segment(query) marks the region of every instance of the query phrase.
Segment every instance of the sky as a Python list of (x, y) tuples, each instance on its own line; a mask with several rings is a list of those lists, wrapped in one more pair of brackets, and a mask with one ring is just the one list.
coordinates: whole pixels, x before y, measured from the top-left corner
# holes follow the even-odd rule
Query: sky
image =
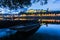
[(60, 8), (60, 0), (48, 0), (48, 3), (47, 4), (42, 6), (41, 4), (40, 6), (40, 1), (36, 3), (33, 3), (31, 7), (22, 9), (18, 8), (16, 9), (18, 10), (9, 10), (9, 8), (7, 6), (6, 8), (2, 7), (2, 9), (0, 6), (0, 13), (6, 14), (10, 13), (8, 14), (16, 14), (14, 13), (18, 14), (19, 12), (28, 10), (33, 9), (42, 9), (47, 10), (48, 7), (50, 11), (57, 11), (58, 10), (59, 12)]
[(40, 6), (40, 2), (34, 4), (28, 9), (42, 9), (47, 10), (48, 7), (50, 11), (55, 11), (60, 10), (60, 0), (48, 0), (48, 3), (47, 4), (42, 6), (41, 4)]

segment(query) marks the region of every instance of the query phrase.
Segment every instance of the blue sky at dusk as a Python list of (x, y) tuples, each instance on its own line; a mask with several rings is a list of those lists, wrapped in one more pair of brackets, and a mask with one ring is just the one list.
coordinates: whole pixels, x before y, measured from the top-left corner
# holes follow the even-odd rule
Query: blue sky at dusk
[(21, 11), (25, 11), (31, 9), (42, 9), (47, 10), (48, 7), (50, 11), (57, 11), (58, 10), (59, 12), (60, 8), (60, 0), (48, 0), (48, 3), (47, 4), (42, 6), (41, 4), (40, 6), (40, 1), (36, 3), (33, 3), (31, 7), (22, 9), (18, 8), (16, 9), (18, 10), (9, 10), (9, 8), (8, 7), (4, 8), (1, 8), (0, 6), (0, 13), (19, 13)]
[(49, 8), (49, 10), (54, 11), (60, 10), (60, 0), (48, 0), (48, 3), (47, 4), (42, 6), (41, 4), (40, 6), (40, 2), (34, 4), (28, 9), (42, 9), (47, 10), (45, 9)]

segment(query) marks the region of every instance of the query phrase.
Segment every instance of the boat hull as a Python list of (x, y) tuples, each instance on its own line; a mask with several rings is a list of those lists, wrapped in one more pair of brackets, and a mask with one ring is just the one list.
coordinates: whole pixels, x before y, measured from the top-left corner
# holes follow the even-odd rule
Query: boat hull
[(38, 21), (34, 20), (12, 20), (14, 21), (8, 20), (0, 20), (0, 29), (3, 28), (8, 28), (13, 26), (22, 25), (27, 23), (28, 25), (29, 22), (36, 23)]
[(37, 26), (37, 27), (29, 31), (25, 32), (21, 31), (17, 31), (14, 35), (10, 35), (9, 37), (5, 37), (1, 39), (6, 40), (26, 40), (31, 36), (38, 30), (40, 26)]
[[(21, 24), (19, 25), (24, 25), (26, 27), (20, 28), (12, 27), (8, 27), (12, 30), (17, 30), (17, 32), (15, 34), (11, 35), (8, 37), (1, 38), (4, 40), (23, 40), (27, 39), (31, 36), (37, 31), (40, 26), (40, 23), (36, 21), (21, 21)], [(29, 24), (29, 22), (30, 22), (30, 23)], [(28, 26), (27, 27), (27, 25), (28, 25)], [(25, 30), (22, 30), (23, 29)]]

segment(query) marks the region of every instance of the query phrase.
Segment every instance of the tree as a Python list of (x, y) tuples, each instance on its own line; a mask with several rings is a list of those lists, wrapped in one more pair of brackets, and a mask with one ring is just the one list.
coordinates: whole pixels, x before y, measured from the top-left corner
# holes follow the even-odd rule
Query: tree
[(8, 6), (10, 9), (15, 8), (19, 8), (17, 7), (23, 8), (24, 6), (28, 6), (27, 7), (31, 5), (31, 1), (30, 3), (31, 0), (0, 0), (0, 5), (4, 6), (4, 7)]
[[(4, 7), (8, 6), (10, 9), (15, 9), (19, 7), (22, 8), (31, 6), (32, 4), (33, 3), (40, 1), (40, 0), (0, 0), (0, 7), (2, 5)], [(47, 3), (47, 0), (42, 0), (46, 2), (44, 3)], [(30, 1), (34, 1), (32, 2)]]
[(43, 5), (47, 4), (48, 2), (48, 0), (40, 0), (40, 4)]

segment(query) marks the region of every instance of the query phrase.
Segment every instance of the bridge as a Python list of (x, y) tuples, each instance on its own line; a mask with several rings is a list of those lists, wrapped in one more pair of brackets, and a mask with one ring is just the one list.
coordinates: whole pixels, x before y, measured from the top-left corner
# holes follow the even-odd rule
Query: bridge
[(52, 13), (54, 14), (50, 13), (51, 14), (47, 13), (49, 14), (41, 13), (24, 13), (22, 14), (0, 14), (0, 20), (13, 20), (11, 21), (18, 20), (36, 20), (42, 23), (48, 23), (46, 24), (51, 23), (55, 23), (53, 24), (57, 23), (55, 24), (60, 24), (60, 14), (56, 14)]

